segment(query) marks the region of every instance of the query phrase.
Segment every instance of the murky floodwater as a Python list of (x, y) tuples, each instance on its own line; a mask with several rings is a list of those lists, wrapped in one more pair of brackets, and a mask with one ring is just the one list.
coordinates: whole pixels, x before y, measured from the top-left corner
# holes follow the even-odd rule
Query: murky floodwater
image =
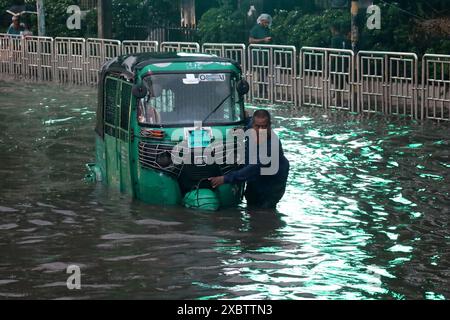
[[(244, 205), (239, 209), (214, 213), (202, 213), (179, 208), (160, 208), (131, 200), (102, 186), (84, 183), (84, 164), (94, 160), (94, 125), (96, 93), (93, 89), (0, 82), (0, 298), (73, 298), (230, 299), (440, 299), (450, 298), (450, 199), (450, 154), (449, 125), (429, 123), (422, 125), (406, 120), (361, 117), (344, 113), (324, 113), (320, 110), (274, 111), (276, 126), (291, 164), (288, 192), (278, 207), (278, 212), (246, 211)], [(68, 290), (66, 267), (72, 263), (81, 267), (81, 290)]]

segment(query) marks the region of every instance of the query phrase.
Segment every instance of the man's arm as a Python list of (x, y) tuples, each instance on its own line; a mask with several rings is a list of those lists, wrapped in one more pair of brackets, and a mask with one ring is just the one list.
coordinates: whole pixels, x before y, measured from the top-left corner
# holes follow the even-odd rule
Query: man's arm
[(245, 182), (257, 178), (260, 174), (261, 165), (259, 164), (249, 164), (239, 170), (235, 171), (229, 173), (224, 176), (224, 183), (232, 183)]
[(212, 187), (215, 188), (225, 183), (235, 183), (248, 181), (253, 179), (259, 176), (260, 172), (261, 164), (250, 164), (239, 170), (229, 173), (224, 176), (212, 177), (208, 179), (211, 183)]
[(253, 37), (249, 37), (249, 43), (251, 44), (268, 43), (272, 40), (272, 37), (267, 37), (260, 39), (258, 39)]

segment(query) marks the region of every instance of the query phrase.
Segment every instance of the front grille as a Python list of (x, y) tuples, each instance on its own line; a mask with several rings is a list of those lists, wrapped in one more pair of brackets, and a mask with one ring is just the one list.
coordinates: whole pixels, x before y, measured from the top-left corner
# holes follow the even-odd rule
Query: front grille
[(177, 165), (171, 164), (167, 167), (163, 167), (156, 162), (157, 156), (167, 152), (171, 153), (175, 145), (165, 144), (156, 144), (152, 143), (140, 142), (139, 145), (139, 161), (140, 165), (144, 168), (149, 168), (159, 170), (168, 173), (172, 175), (179, 176), (181, 169), (182, 165)]
[[(215, 175), (224, 175), (237, 168), (239, 164), (239, 160), (237, 156), (239, 150), (243, 150), (243, 144), (235, 142), (223, 143), (214, 143), (210, 146), (210, 150), (214, 150), (213, 154), (216, 159), (221, 159), (220, 164), (207, 165), (194, 162), (194, 152), (191, 148), (191, 164), (183, 164), (180, 156), (183, 156), (182, 150), (186, 150), (187, 146), (185, 143), (177, 145), (150, 142), (139, 142), (139, 163), (144, 168), (154, 169), (165, 172), (179, 178), (181, 175), (193, 182), (202, 180)], [(169, 152), (176, 161), (176, 165), (172, 163), (168, 166), (164, 167), (157, 163), (157, 157), (165, 152)], [(204, 148), (201, 154), (211, 154), (211, 152), (206, 152)], [(207, 163), (208, 159), (204, 158)]]

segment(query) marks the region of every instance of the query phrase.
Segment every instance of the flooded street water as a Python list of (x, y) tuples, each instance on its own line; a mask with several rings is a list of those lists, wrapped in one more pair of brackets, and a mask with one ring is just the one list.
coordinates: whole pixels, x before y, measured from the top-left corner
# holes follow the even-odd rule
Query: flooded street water
[[(89, 88), (14, 83), (1, 81), (0, 90), (0, 298), (91, 299), (359, 299), (450, 299), (450, 125), (430, 122), (420, 124), (408, 120), (352, 115), (345, 112), (327, 112), (317, 109), (290, 110), (283, 108), (272, 109), (276, 129), (291, 165), (289, 185), (276, 213), (265, 211), (246, 211), (244, 203), (240, 208), (212, 213), (198, 212), (180, 208), (150, 206), (110, 190), (103, 185), (84, 182), (85, 164), (94, 160), (94, 130), (96, 90)], [(81, 290), (68, 290), (66, 267), (73, 264), (81, 267)]]

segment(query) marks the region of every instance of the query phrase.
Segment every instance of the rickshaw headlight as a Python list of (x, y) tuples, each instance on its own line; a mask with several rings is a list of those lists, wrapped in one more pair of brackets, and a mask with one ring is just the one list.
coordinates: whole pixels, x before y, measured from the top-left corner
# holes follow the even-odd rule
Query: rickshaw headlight
[(171, 165), (172, 165), (171, 153), (168, 150), (157, 155), (156, 159), (156, 163), (163, 168), (165, 168)]

